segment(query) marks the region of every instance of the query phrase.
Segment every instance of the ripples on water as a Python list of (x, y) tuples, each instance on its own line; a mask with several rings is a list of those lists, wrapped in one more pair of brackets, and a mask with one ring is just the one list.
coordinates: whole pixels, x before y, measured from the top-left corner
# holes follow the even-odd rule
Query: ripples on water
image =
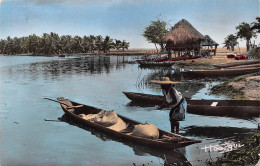
[[(208, 94), (211, 87), (225, 80), (209, 80), (205, 79), (191, 80), (184, 78), (180, 75), (181, 69), (163, 68), (150, 69), (144, 68), (139, 68), (137, 64), (131, 63), (139, 57), (105, 56), (89, 56), (60, 58), (56, 57), (38, 57), (0, 56), (0, 165), (7, 165), (130, 165), (143, 165), (162, 165), (167, 163), (182, 162), (186, 164), (190, 162), (194, 165), (205, 165), (206, 160), (219, 154), (208, 155), (199, 149), (204, 145), (220, 143), (224, 139), (230, 139), (239, 134), (249, 132), (256, 128), (257, 119), (240, 119), (221, 117), (211, 117), (189, 114), (184, 122), (181, 122), (181, 133), (192, 138), (201, 139), (202, 143), (193, 145), (173, 151), (155, 150), (130, 144), (110, 137), (100, 132), (87, 128), (83, 129), (69, 121), (57, 122), (56, 120), (63, 117), (63, 112), (57, 103), (43, 100), (43, 96), (55, 99), (62, 96), (81, 103), (109, 110), (114, 110), (118, 113), (139, 121), (152, 123), (165, 130), (170, 131), (170, 124), (168, 120), (169, 110), (156, 110), (152, 107), (144, 107), (137, 105), (131, 105), (129, 100), (121, 92), (128, 91), (155, 94), (161, 94), (160, 86), (148, 83), (154, 79), (158, 79), (163, 76), (167, 76), (184, 83), (175, 86), (186, 97), (210, 99), (225, 99), (225, 96), (213, 96)], [(46, 119), (55, 121), (44, 121)]]

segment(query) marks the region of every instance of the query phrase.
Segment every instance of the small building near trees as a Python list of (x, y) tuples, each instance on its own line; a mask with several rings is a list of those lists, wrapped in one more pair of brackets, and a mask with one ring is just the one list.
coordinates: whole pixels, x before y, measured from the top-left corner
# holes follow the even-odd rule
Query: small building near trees
[(205, 38), (201, 43), (202, 50), (201, 48), (201, 54), (204, 56), (211, 56), (211, 53), (214, 53), (214, 57), (216, 55), (216, 51), (217, 47), (219, 44), (214, 41), (209, 35), (205, 35)]
[[(174, 58), (183, 56), (188, 57), (199, 56), (208, 54), (210, 51), (214, 51), (214, 56), (216, 53), (216, 49), (218, 45), (216, 42), (211, 39), (208, 35), (204, 36), (196, 29), (187, 21), (187, 20), (183, 19), (182, 20), (175, 24), (171, 31), (165, 36), (164, 36), (162, 40), (166, 45), (165, 47), (168, 52), (168, 59), (172, 59), (172, 53), (174, 56)], [(202, 48), (207, 46), (208, 47), (207, 54)], [(213, 48), (211, 47), (215, 46), (215, 50), (211, 49), (209, 51), (209, 47)]]

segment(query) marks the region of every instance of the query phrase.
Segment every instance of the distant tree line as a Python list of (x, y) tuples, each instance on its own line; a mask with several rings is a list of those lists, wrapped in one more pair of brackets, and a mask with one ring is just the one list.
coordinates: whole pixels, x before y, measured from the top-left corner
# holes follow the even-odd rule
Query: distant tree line
[(82, 37), (78, 36), (64, 35), (60, 36), (57, 34), (52, 32), (49, 34), (44, 32), (42, 36), (37, 36), (36, 34), (30, 35), (26, 37), (16, 37), (12, 38), (9, 36), (5, 39), (0, 40), (0, 54), (25, 54), (29, 53), (38, 54), (52, 54), (75, 53), (94, 53), (95, 51), (101, 53), (101, 52), (106, 53), (110, 51), (110, 49), (122, 50), (123, 51), (129, 48), (129, 43), (124, 40), (123, 41), (115, 39), (112, 39), (108, 36), (104, 37), (100, 35), (98, 36), (91, 35)]
[(243, 22), (237, 26), (236, 27), (237, 32), (235, 34), (231, 34), (226, 37), (223, 44), (225, 44), (224, 47), (225, 47), (229, 50), (230, 50), (234, 51), (234, 47), (238, 45), (237, 38), (244, 39), (246, 40), (246, 45), (247, 51), (249, 51), (251, 42), (251, 40), (253, 37), (257, 37), (257, 33), (260, 33), (260, 17), (257, 17), (256, 20), (257, 21), (250, 24), (245, 22)]

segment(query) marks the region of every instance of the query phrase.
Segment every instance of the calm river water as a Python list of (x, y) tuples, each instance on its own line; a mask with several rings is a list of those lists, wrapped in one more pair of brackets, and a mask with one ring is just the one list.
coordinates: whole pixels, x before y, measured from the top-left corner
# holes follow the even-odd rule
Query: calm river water
[(234, 136), (249, 132), (256, 128), (258, 119), (240, 119), (221, 117), (213, 117), (188, 114), (186, 120), (181, 123), (181, 134), (191, 138), (202, 140), (202, 143), (192, 145), (172, 151), (161, 150), (157, 151), (145, 147), (141, 147), (112, 138), (105, 134), (89, 129), (83, 129), (70, 123), (58, 121), (64, 114), (58, 103), (42, 99), (46, 97), (51, 98), (64, 97), (80, 103), (98, 107), (103, 109), (114, 110), (118, 113), (138, 121), (151, 123), (165, 130), (170, 131), (170, 123), (168, 119), (169, 110), (157, 110), (152, 107), (133, 106), (122, 92), (126, 91), (156, 94), (161, 94), (160, 86), (149, 84), (150, 80), (159, 78), (166, 75), (184, 82), (176, 87), (185, 97), (204, 98), (204, 99), (225, 98), (224, 96), (215, 96), (209, 95), (209, 89), (223, 80), (186, 80), (174, 75), (180, 71), (171, 69), (140, 69), (137, 64), (131, 63), (138, 57), (106, 56), (77, 56), (61, 58), (57, 57), (6, 56), (0, 56), (0, 165), (84, 165), (161, 165), (173, 163), (180, 163), (196, 165), (204, 165), (212, 158), (222, 155), (218, 152), (206, 153), (201, 147), (215, 145), (233, 138)]

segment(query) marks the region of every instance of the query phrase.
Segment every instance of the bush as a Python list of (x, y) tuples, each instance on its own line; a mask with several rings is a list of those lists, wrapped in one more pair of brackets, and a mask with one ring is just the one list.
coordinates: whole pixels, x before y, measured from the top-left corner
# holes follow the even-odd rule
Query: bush
[(255, 47), (257, 48), (253, 48), (249, 51), (248, 56), (250, 59), (260, 59), (260, 47)]

